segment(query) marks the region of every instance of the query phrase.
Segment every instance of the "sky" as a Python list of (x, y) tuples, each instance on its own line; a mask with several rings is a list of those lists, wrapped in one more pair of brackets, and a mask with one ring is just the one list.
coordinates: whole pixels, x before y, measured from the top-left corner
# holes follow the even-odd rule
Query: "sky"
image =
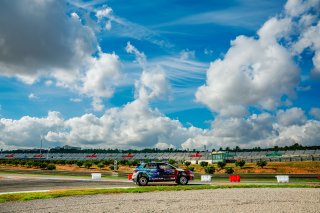
[(320, 145), (320, 0), (288, 0), (270, 1), (234, 0), (222, 1), (214, 0), (194, 1), (161, 0), (151, 1), (97, 0), (91, 1), (69, 0), (23, 0), (19, 1), (1, 0), (0, 5), (0, 149), (39, 148), (41, 139), (45, 148), (67, 145), (85, 148), (140, 149), (148, 148), (169, 149), (216, 149), (220, 147), (241, 148), (284, 146), (297, 143), (307, 146)]

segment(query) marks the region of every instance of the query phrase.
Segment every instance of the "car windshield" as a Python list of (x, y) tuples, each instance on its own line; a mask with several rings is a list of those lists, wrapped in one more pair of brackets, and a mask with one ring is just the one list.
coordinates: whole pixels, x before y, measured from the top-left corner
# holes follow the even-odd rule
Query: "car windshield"
[(176, 168), (168, 164), (159, 164), (159, 168), (165, 170), (174, 169)]
[(148, 163), (150, 164), (146, 164), (144, 168), (152, 169), (156, 169), (157, 167), (158, 166), (154, 163)]

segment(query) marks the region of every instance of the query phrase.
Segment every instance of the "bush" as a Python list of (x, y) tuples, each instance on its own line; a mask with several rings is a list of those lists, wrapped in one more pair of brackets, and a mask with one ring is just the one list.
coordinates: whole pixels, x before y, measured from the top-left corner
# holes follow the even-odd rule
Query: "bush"
[(184, 163), (187, 167), (191, 165), (191, 162), (189, 161), (185, 161)]
[(110, 165), (109, 168), (112, 170), (114, 170), (114, 165)]
[(224, 169), (224, 168), (226, 165), (226, 163), (222, 161), (220, 161), (219, 163), (218, 161), (218, 166), (220, 169)]
[(17, 160), (16, 159), (13, 163), (14, 166), (18, 166), (19, 165), (19, 161)]
[(56, 170), (56, 165), (54, 164), (48, 164), (47, 166), (47, 170)]
[(29, 161), (26, 163), (27, 167), (27, 168), (31, 168), (33, 166), (33, 162), (31, 161)]
[(20, 164), (21, 166), (25, 166), (27, 162), (25, 160), (21, 160)]
[(261, 160), (257, 162), (256, 165), (261, 167), (262, 168), (267, 165), (267, 161)]
[(214, 174), (215, 172), (215, 168), (212, 166), (209, 166), (205, 167), (205, 172), (208, 174)]
[(177, 163), (174, 159), (169, 159), (168, 162), (169, 164), (173, 165)]
[(90, 169), (92, 166), (94, 164), (90, 161), (86, 161), (84, 164), (85, 168)]
[(100, 160), (93, 160), (93, 164), (99, 166), (97, 165), (101, 163), (101, 161)]
[(43, 163), (39, 163), (41, 164), (39, 165), (41, 169), (46, 169), (48, 165), (46, 162), (41, 162)]
[(129, 160), (123, 159), (118, 161), (118, 165), (127, 165), (128, 161)]
[(66, 164), (66, 160), (58, 160), (57, 164), (64, 165)]
[(40, 162), (38, 160), (34, 160), (32, 163), (32, 166), (38, 168), (40, 166)]
[(101, 169), (105, 167), (106, 166), (102, 163), (100, 163), (96, 166)]
[(71, 166), (71, 165), (75, 164), (76, 161), (74, 160), (67, 160), (66, 163), (67, 164)]
[(233, 174), (234, 172), (233, 168), (229, 167), (227, 168), (226, 169), (225, 173), (229, 174)]
[(107, 165), (113, 164), (114, 161), (110, 159), (111, 160), (104, 160), (103, 163), (105, 166), (109, 166)]
[(132, 166), (138, 166), (140, 163), (140, 161), (138, 160), (133, 160), (132, 162)]
[(245, 160), (239, 160), (235, 162), (235, 166), (242, 168), (243, 168), (243, 167), (245, 164), (246, 163)]
[(203, 167), (207, 167), (208, 166), (208, 162), (202, 161), (201, 163), (200, 161), (200, 166)]
[(77, 161), (77, 163), (76, 163), (79, 168), (82, 166), (83, 166), (84, 162), (83, 164), (83, 161)]
[(194, 171), (195, 167), (193, 166), (188, 166), (187, 169), (191, 171)]

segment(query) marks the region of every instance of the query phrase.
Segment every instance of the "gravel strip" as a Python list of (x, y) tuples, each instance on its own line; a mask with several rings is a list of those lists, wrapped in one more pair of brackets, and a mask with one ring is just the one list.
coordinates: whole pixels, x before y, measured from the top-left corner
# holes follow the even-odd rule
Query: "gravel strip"
[(115, 194), (97, 195), (73, 197), (66, 197), (54, 199), (40, 200), (36, 200), (24, 202), (11, 202), (0, 204), (0, 212), (61, 212), (75, 213), (84, 212), (156, 212), (217, 212), (285, 212), (320, 212), (320, 189), (305, 188), (254, 188), (248, 189), (227, 189), (205, 190), (161, 192), (122, 194)]

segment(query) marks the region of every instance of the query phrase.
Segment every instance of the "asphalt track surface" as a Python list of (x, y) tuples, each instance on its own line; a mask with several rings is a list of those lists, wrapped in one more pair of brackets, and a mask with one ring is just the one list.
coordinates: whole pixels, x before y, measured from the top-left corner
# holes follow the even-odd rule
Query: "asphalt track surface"
[(107, 179), (96, 180), (67, 177), (47, 176), (39, 176), (17, 175), (0, 175), (0, 193), (10, 192), (29, 191), (49, 190), (64, 189), (68, 189), (97, 188), (106, 188), (129, 187), (136, 187), (133, 183), (125, 179), (121, 180), (105, 180)]

